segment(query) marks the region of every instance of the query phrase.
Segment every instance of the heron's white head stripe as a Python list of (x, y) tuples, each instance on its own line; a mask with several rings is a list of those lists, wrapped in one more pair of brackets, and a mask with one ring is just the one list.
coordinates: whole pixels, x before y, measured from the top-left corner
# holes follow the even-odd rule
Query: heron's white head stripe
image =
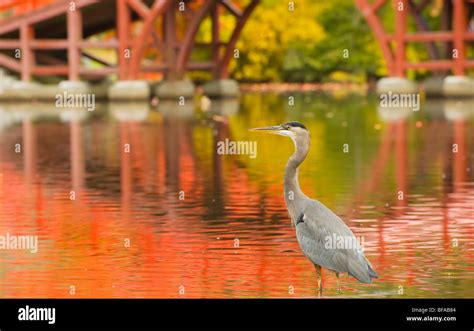
[(290, 137), (294, 143), (296, 148), (296, 136), (295, 132), (294, 132), (290, 130), (278, 130), (280, 131), (276, 131), (273, 133), (280, 135), (288, 137)]

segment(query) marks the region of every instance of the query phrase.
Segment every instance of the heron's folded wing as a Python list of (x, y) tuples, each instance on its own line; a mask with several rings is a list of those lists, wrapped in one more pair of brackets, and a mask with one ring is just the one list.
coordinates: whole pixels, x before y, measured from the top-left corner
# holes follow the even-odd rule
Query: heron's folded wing
[(329, 241), (333, 238), (333, 233), (330, 228), (320, 223), (316, 223), (312, 224), (308, 222), (298, 224), (296, 231), (299, 243), (302, 251), (313, 263), (337, 272), (348, 272), (347, 253), (333, 247)]
[(353, 243), (357, 243), (356, 239), (353, 233), (341, 219), (329, 209), (319, 202), (314, 200), (310, 200), (307, 205), (304, 212), (303, 222), (297, 226), (297, 234), (301, 249), (308, 258), (314, 263), (331, 270), (342, 273), (347, 272), (360, 281), (365, 282), (371, 282), (370, 267), (361, 249), (354, 247), (347, 247), (341, 248), (334, 244), (339, 237), (346, 238), (351, 238)]

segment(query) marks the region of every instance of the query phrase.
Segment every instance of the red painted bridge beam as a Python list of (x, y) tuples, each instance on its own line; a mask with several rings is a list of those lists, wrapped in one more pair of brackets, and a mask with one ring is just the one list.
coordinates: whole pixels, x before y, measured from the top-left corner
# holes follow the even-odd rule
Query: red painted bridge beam
[(216, 6), (218, 0), (206, 0), (202, 6), (195, 15), (192, 20), (188, 28), (182, 43), (178, 56), (176, 66), (176, 76), (178, 79), (182, 79), (187, 68), (187, 64), (191, 54), (195, 41), (195, 37), (200, 25), (205, 18), (210, 12), (212, 8)]
[(406, 59), (405, 40), (405, 36), (407, 32), (407, 14), (409, 9), (407, 0), (399, 0), (392, 3), (395, 14), (395, 40), (396, 44), (395, 53), (395, 66), (394, 70), (395, 76), (401, 77), (405, 77), (405, 70), (404, 66)]
[(116, 10), (117, 12), (117, 26), (116, 28), (119, 45), (117, 54), (117, 58), (118, 72), (119, 80), (126, 80), (128, 73), (128, 63), (129, 65), (127, 50), (130, 46), (130, 11), (128, 7), (127, 0), (117, 0), (116, 4), (117, 6)]
[(143, 26), (139, 35), (133, 44), (131, 55), (130, 72), (129, 70), (128, 77), (130, 79), (137, 79), (139, 74), (141, 61), (145, 48), (147, 40), (147, 37), (151, 34), (154, 20), (161, 15), (165, 13), (172, 4), (173, 0), (155, 0), (151, 9), (148, 13), (144, 20)]
[(163, 19), (163, 24), (164, 48), (164, 58), (166, 62), (167, 66), (166, 75), (165, 74), (166, 79), (171, 80), (175, 79), (176, 71), (176, 61), (177, 50), (176, 29), (177, 31), (176, 22), (176, 9), (177, 3), (173, 3), (164, 14)]
[[(465, 74), (465, 70), (473, 67), (474, 61), (466, 59), (466, 43), (471, 40), (474, 40), (474, 33), (467, 30), (467, 7), (469, 2), (473, 3), (473, 0), (451, 0), (444, 2), (446, 6), (452, 4), (453, 7), (451, 19), (452, 24), (445, 26), (445, 30), (451, 28), (451, 31), (427, 31), (408, 33), (407, 29), (408, 25), (408, 16), (410, 8), (410, 0), (398, 0), (392, 2), (392, 7), (395, 12), (395, 31), (393, 35), (390, 35), (385, 32), (377, 15), (377, 11), (386, 3), (386, 0), (377, 0), (370, 4), (368, 0), (355, 0), (356, 5), (363, 14), (372, 30), (381, 48), (388, 70), (390, 76), (405, 76), (406, 70), (410, 69), (447, 70), (451, 69), (455, 75), (461, 75)], [(406, 42), (445, 42), (449, 49), (448, 59), (434, 59), (412, 63), (407, 62), (406, 55)], [(418, 16), (430, 1), (424, 1), (417, 6)]]
[(219, 61), (219, 55), (218, 48), (221, 44), (218, 34), (219, 33), (218, 24), (218, 12), (217, 7), (220, 1), (216, 0), (206, 0), (192, 20), (184, 38), (182, 46), (178, 55), (176, 70), (176, 76), (180, 78), (184, 77), (185, 72), (189, 65), (188, 62), (195, 43), (195, 37), (200, 25), (207, 15), (211, 15), (213, 26), (212, 40), (213, 52), (213, 60), (214, 66), (213, 70), (215, 79), (224, 79), (228, 77), (228, 67), (234, 51), (236, 43), (241, 32), (250, 15), (257, 5), (260, 0), (252, 0), (242, 13), (236, 9), (232, 5), (229, 1), (223, 1), (222, 5), (237, 17), (237, 22), (229, 41), (226, 45), (224, 54)]
[(240, 17), (238, 17), (238, 21), (229, 41), (226, 47), (224, 55), (222, 59), (219, 64), (218, 71), (219, 74), (218, 79), (227, 79), (229, 74), (228, 70), (229, 64), (235, 49), (235, 46), (240, 35), (242, 30), (251, 14), (260, 1), (261, 0), (252, 0), (250, 4), (246, 7), (244, 11)]
[(31, 81), (32, 69), (34, 65), (34, 54), (30, 46), (30, 42), (34, 37), (34, 31), (32, 27), (25, 23), (21, 25), (20, 32), (21, 57), (21, 81)]
[(81, 53), (80, 50), (80, 44), (83, 35), (82, 14), (80, 10), (74, 6), (73, 8), (71, 7), (67, 12), (67, 24), (68, 46), (68, 80), (75, 81), (79, 80), (80, 62)]
[(390, 47), (389, 38), (385, 32), (379, 18), (377, 16), (377, 11), (385, 4), (386, 0), (379, 0), (374, 3), (374, 5), (369, 4), (368, 0), (355, 0), (356, 5), (363, 14), (368, 23), (371, 28), (380, 47), (390, 76), (394, 76), (396, 73), (394, 59), (391, 48)]
[[(453, 0), (454, 9), (453, 12), (453, 20), (454, 46), (453, 55), (454, 61), (453, 73), (456, 75), (463, 75), (465, 66), (465, 36), (467, 24), (466, 19), (465, 0)], [(454, 57), (454, 52), (457, 51), (457, 57)]]

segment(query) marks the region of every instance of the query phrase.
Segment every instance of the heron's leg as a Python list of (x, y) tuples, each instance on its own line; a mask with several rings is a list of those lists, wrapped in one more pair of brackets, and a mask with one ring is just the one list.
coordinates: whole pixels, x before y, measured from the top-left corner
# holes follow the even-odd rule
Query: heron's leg
[(341, 294), (340, 282), (339, 273), (337, 272), (335, 272), (335, 274), (337, 278), (337, 293), (340, 294)]
[(315, 264), (314, 266), (315, 266), (317, 277), (318, 289), (320, 293), (322, 292), (322, 288), (321, 275), (321, 266)]

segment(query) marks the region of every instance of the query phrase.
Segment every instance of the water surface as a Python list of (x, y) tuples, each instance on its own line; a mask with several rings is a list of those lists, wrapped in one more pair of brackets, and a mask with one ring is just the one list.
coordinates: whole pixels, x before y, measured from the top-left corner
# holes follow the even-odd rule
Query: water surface
[[(23, 250), (0, 250), (0, 297), (86, 297), (223, 298), (246, 297), (313, 297), (317, 294), (314, 268), (300, 252), (283, 200), (283, 172), (286, 161), (293, 151), (293, 143), (287, 138), (248, 132), (249, 128), (277, 124), (290, 120), (303, 121), (311, 133), (311, 151), (300, 171), (301, 186), (307, 195), (319, 199), (343, 218), (357, 236), (363, 237), (365, 252), (380, 276), (372, 285), (361, 284), (346, 275), (342, 277), (342, 295), (336, 294), (336, 277), (326, 270), (323, 275), (324, 297), (474, 297), (474, 125), (472, 103), (443, 100), (424, 102), (418, 112), (407, 109), (381, 109), (376, 98), (356, 95), (333, 96), (311, 93), (295, 94), (295, 106), (288, 105), (288, 94), (246, 93), (237, 101), (213, 102), (205, 112), (190, 101), (183, 107), (173, 102), (162, 102), (156, 107), (145, 104), (100, 104), (94, 112), (77, 109), (59, 110), (50, 104), (0, 104), (1, 132), (0, 234), (35, 235), (39, 237), (39, 250), (36, 254)], [(227, 138), (234, 141), (257, 141), (257, 158), (246, 155), (218, 155), (216, 145)]]

